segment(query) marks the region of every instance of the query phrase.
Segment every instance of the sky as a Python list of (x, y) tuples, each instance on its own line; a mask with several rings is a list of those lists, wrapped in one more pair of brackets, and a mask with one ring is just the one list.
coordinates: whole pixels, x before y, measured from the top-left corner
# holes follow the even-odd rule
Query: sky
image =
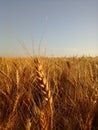
[(98, 1), (96, 0), (0, 0), (0, 56), (15, 56), (34, 55), (38, 54), (40, 51), (40, 55), (53, 56), (98, 56), (98, 36), (97, 38), (98, 30)]

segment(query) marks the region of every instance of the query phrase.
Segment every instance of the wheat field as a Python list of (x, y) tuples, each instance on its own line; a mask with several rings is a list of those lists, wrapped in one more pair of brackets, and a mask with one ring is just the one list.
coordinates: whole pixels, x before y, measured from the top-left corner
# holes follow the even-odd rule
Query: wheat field
[(0, 130), (98, 130), (98, 58), (86, 57), (76, 58), (78, 57), (68, 58), (52, 58), (40, 57), (18, 58), (2, 58), (1, 56), (0, 61)]

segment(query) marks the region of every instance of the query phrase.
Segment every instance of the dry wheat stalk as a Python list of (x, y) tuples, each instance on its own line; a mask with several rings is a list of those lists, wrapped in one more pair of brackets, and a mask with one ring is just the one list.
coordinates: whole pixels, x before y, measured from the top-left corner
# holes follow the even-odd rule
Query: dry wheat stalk
[(31, 122), (30, 118), (27, 118), (26, 126), (26, 130), (31, 130)]
[(20, 97), (20, 93), (18, 93), (19, 87), (19, 78), (20, 80), (19, 76), (19, 72), (17, 68), (16, 73), (16, 88), (17, 86), (16, 91), (16, 96), (15, 101), (13, 107), (13, 113), (14, 113), (17, 107), (18, 102)]
[(90, 79), (93, 83), (93, 75), (92, 64), (90, 63), (88, 63), (88, 67)]
[[(16, 95), (15, 93), (15, 98), (12, 108), (12, 110), (9, 117), (8, 116), (8, 121), (7, 121), (5, 129), (7, 130), (12, 128), (12, 127), (14, 123), (14, 119), (13, 116), (15, 113), (16, 111), (17, 113), (16, 109), (17, 111), (17, 106), (19, 101), (22, 94), (23, 93), (19, 93), (19, 79), (20, 79), (19, 75), (19, 71), (20, 70), (16, 69), (16, 93), (15, 91)], [(13, 121), (11, 121), (12, 119)]]
[(16, 73), (16, 81), (17, 89), (19, 89), (19, 79), (20, 81), (19, 72), (17, 68)]
[[(42, 107), (43, 106), (40, 110), (40, 119), (42, 130), (48, 130), (48, 128), (49, 122), (52, 124), (50, 124), (51, 126), (50, 130), (52, 130), (53, 124), (53, 107), (52, 109), (53, 103), (52, 96), (50, 87), (43, 71), (43, 66), (41, 64), (39, 59), (35, 59), (34, 64), (35, 62), (36, 73), (38, 86), (37, 86), (41, 92), (43, 97), (43, 101), (41, 103)], [(48, 104), (50, 108), (50, 114), (48, 115), (46, 115), (45, 110), (46, 104)], [(47, 118), (47, 116), (52, 116), (48, 118), (51, 118), (51, 120), (52, 121), (48, 121)], [(45, 106), (44, 104), (45, 102)]]

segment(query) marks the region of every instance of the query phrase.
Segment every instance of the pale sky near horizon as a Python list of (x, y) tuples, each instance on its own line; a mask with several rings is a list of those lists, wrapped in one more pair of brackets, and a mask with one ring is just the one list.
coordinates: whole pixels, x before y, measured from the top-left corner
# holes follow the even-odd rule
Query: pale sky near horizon
[(25, 51), (20, 44), (24, 42), (25, 45), (28, 49), (31, 54), (33, 49), (38, 52), (39, 43), (40, 45), (40, 50), (43, 54), (46, 47), (46, 55), (49, 56), (78, 56), (82, 55), (93, 56), (98, 56), (98, 36), (97, 38), (98, 30), (98, 1), (96, 0), (0, 0), (0, 56), (22, 56), (26, 53)]

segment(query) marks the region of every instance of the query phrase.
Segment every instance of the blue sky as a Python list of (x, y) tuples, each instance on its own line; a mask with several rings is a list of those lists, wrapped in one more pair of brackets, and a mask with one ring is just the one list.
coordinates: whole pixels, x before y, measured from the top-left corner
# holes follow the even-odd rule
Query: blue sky
[(40, 51), (43, 55), (44, 52), (46, 47), (46, 55), (49, 56), (78, 56), (82, 55), (93, 56), (98, 56), (98, 40), (97, 36), (98, 32), (98, 1), (96, 0), (1, 0), (0, 3), (0, 56), (21, 56), (25, 54), (27, 54), (28, 55), (20, 44), (24, 43), (29, 52), (32, 53), (33, 47), (36, 52), (38, 52), (38, 48), (40, 43)]

